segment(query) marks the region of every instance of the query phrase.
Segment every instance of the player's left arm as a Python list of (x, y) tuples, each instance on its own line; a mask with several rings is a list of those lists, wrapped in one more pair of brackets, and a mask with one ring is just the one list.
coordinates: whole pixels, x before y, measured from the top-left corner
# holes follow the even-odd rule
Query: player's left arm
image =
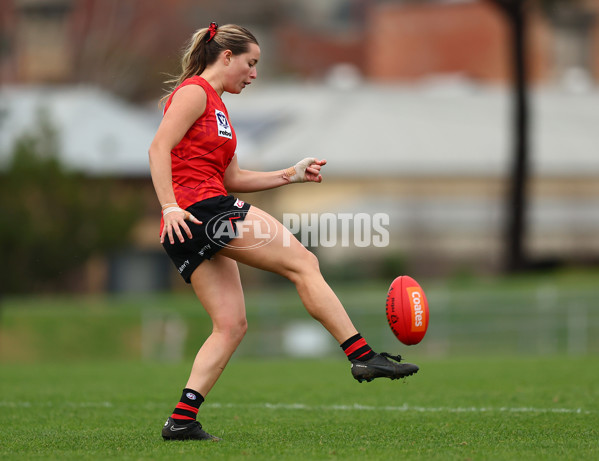
[(238, 164), (236, 154), (225, 171), (224, 180), (224, 184), (227, 191), (234, 192), (253, 192), (266, 190), (297, 182), (322, 182), (322, 176), (320, 171), (322, 166), (326, 165), (326, 160), (319, 160), (315, 158), (305, 158), (293, 166), (284, 170), (280, 170), (268, 172), (256, 171), (241, 169)]

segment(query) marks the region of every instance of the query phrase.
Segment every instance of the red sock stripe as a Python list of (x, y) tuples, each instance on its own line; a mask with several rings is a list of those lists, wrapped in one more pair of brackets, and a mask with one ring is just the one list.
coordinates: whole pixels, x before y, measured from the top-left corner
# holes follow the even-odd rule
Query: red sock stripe
[(370, 353), (371, 351), (371, 349), (358, 356), (357, 359), (358, 360), (364, 356)]
[(367, 346), (367, 343), (365, 339), (361, 338), (350, 346), (344, 351), (348, 357), (350, 355), (357, 350), (362, 347)]
[(187, 416), (173, 413), (171, 416), (174, 419), (179, 419), (186, 420), (195, 421), (195, 418), (194, 418)]
[(199, 410), (199, 409), (186, 404), (182, 402), (179, 402), (176, 406), (176, 408), (193, 412), (195, 414), (197, 414)]

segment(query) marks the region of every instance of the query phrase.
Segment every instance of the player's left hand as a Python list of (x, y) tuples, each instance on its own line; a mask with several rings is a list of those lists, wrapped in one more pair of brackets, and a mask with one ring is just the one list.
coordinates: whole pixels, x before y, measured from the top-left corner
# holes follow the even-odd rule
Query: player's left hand
[(323, 179), (320, 171), (322, 166), (326, 165), (326, 160), (319, 160), (311, 157), (309, 158), (305, 158), (296, 164), (292, 169), (294, 170), (294, 174), (289, 177), (289, 183), (300, 182), (315, 182), (320, 183)]

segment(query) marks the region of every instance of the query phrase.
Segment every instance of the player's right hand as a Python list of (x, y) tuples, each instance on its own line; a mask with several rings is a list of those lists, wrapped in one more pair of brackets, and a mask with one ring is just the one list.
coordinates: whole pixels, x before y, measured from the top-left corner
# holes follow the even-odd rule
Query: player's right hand
[(176, 235), (180, 242), (183, 243), (184, 239), (181, 228), (189, 238), (192, 238), (191, 230), (185, 221), (189, 221), (199, 225), (203, 223), (189, 212), (178, 207), (169, 207), (163, 211), (164, 226), (160, 238), (160, 242), (163, 243), (167, 234), (170, 243), (174, 245), (174, 236)]

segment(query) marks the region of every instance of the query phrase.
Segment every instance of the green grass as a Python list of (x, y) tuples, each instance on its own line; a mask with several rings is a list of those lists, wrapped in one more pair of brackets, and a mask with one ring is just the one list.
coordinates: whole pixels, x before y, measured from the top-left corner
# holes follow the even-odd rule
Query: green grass
[(234, 359), (200, 411), (200, 419), (208, 431), (224, 438), (224, 442), (163, 442), (160, 437), (161, 426), (175, 404), (187, 376), (189, 365), (133, 361), (114, 361), (1, 365), (0, 373), (0, 459), (33, 459), (90, 460), (113, 459), (146, 460), (156, 459), (325, 460), (381, 459), (466, 460), (586, 460), (597, 459), (599, 446), (599, 361), (596, 357), (563, 358), (450, 358), (442, 360), (423, 359), (420, 373), (403, 381), (380, 380), (359, 384), (351, 379), (348, 363), (340, 356), (336, 361)]
[[(161, 426), (172, 410), (186, 380), (193, 355), (211, 328), (209, 320), (191, 293), (88, 297), (75, 296), (3, 298), (0, 307), (0, 459), (121, 460), (202, 459), (231, 460), (593, 460), (599, 458), (599, 296), (596, 288), (597, 272), (486, 280), (463, 278), (444, 282), (422, 281), (430, 303), (431, 321), (425, 340), (417, 346), (403, 348), (392, 335), (383, 315), (387, 282), (334, 285), (354, 322), (375, 349), (399, 352), (422, 367), (420, 373), (401, 382), (385, 380), (359, 384), (350, 377), (348, 363), (335, 343), (323, 353), (323, 361), (284, 359), (285, 328), (295, 322), (313, 322), (304, 310), (293, 288), (286, 284), (247, 291), (246, 300), (250, 330), (234, 358), (199, 413), (206, 430), (225, 439), (220, 443), (165, 443), (160, 436)], [(188, 328), (179, 353), (171, 354), (172, 339), (164, 337), (165, 326), (179, 320)]]
[[(596, 287), (599, 274), (590, 272), (586, 274), (566, 273), (558, 276), (516, 277), (508, 279), (464, 280), (445, 282), (423, 281), (430, 307), (430, 323), (425, 340), (415, 348), (409, 348), (408, 357), (438, 357), (497, 354), (504, 355), (599, 355), (599, 293)], [(126, 296), (5, 297), (0, 302), (0, 363), (15, 363), (66, 360), (123, 360), (178, 358), (192, 358), (211, 328), (210, 319), (189, 289), (179, 294), (150, 294)], [(237, 355), (245, 357), (279, 357), (283, 354), (287, 328), (301, 321), (316, 326), (303, 307), (293, 286), (288, 283), (245, 290), (249, 330)], [(388, 282), (370, 282), (333, 285), (358, 329), (376, 349), (394, 352), (398, 344), (386, 322), (384, 307)], [(177, 336), (185, 338), (178, 353), (173, 353), (174, 346), (164, 334), (179, 322), (187, 331)], [(326, 357), (337, 357), (338, 347), (329, 337), (329, 347), (319, 352)]]

